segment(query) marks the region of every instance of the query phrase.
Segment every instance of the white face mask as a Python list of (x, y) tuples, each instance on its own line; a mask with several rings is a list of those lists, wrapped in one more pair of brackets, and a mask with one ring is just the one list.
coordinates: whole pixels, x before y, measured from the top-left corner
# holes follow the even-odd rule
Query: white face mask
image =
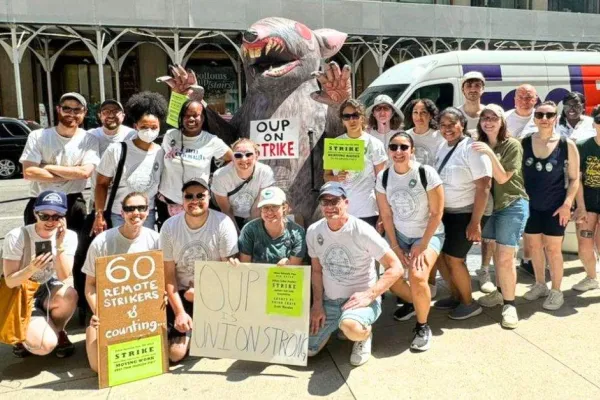
[(151, 143), (152, 142), (156, 139), (159, 134), (159, 130), (147, 129), (143, 129), (138, 131), (138, 137), (143, 141), (147, 143)]

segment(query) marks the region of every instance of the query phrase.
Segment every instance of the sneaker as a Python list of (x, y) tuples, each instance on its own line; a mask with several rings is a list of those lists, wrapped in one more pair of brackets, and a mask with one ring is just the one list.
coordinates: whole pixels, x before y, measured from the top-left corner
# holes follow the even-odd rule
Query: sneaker
[(467, 305), (460, 303), (454, 310), (449, 313), (448, 317), (454, 320), (465, 320), (474, 316), (478, 315), (482, 313), (482, 308), (476, 301), (472, 301), (471, 304)]
[(430, 327), (426, 324), (419, 328), (415, 327), (413, 330), (414, 335), (410, 347), (413, 350), (421, 351), (425, 351), (429, 349), (431, 345), (431, 341), (432, 335)]
[(65, 358), (70, 356), (73, 354), (75, 349), (74, 346), (69, 339), (67, 335), (66, 331), (63, 330), (58, 333), (58, 343), (56, 347), (56, 356), (59, 358)]
[(480, 287), (480, 290), (484, 293), (490, 293), (495, 292), (496, 288), (493, 282), (492, 284), (491, 277), (489, 271), (489, 269), (485, 268), (483, 268), (476, 271), (476, 272)]
[(407, 303), (405, 304), (404, 304), (400, 307), (394, 312), (393, 318), (398, 321), (404, 321), (408, 320), (413, 316), (416, 314), (414, 306), (412, 303)]
[(354, 366), (360, 366), (366, 363), (370, 359), (371, 353), (372, 333), (368, 338), (362, 341), (356, 342), (354, 343), (350, 359), (350, 364)]
[(18, 358), (24, 358), (32, 354), (26, 349), (22, 343), (16, 343), (18, 344), (14, 345), (12, 351), (14, 356)]
[(433, 307), (440, 310), (452, 310), (459, 306), (460, 302), (452, 297), (447, 297), (449, 298), (441, 299), (439, 300), (434, 303)]
[(521, 260), (520, 268), (532, 276), (534, 276), (534, 271), (533, 266), (531, 260), (530, 260), (526, 262), (523, 260)]
[(429, 284), (430, 291), (431, 295), (431, 299), (435, 298), (437, 294), (437, 284)]
[(515, 329), (518, 324), (518, 316), (516, 308), (513, 305), (507, 304), (503, 306), (502, 313), (502, 319), (501, 326), (505, 328), (511, 329)]
[(498, 291), (496, 290), (478, 299), (478, 302), (481, 306), (486, 307), (493, 307), (504, 304), (503, 303), (503, 298), (502, 294)]
[(403, 299), (397, 296), (396, 299), (396, 306), (399, 307), (403, 306), (405, 304), (404, 300), (401, 300)]
[(525, 293), (523, 297), (527, 300), (531, 301), (536, 300), (541, 297), (545, 297), (549, 295), (549, 290), (546, 285), (547, 284), (536, 283), (535, 284), (531, 286), (530, 290)]
[(552, 289), (549, 293), (547, 298), (544, 302), (543, 304), (543, 308), (549, 310), (558, 310), (564, 303), (564, 298), (562, 292), (559, 290)]
[(585, 278), (576, 284), (571, 287), (575, 290), (582, 292), (599, 288), (599, 285), (598, 280), (587, 276)]

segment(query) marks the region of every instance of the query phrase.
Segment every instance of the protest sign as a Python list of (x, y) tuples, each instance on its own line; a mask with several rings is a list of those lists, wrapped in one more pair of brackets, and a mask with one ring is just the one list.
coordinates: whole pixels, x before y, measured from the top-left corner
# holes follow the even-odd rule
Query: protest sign
[(299, 157), (299, 122), (297, 118), (288, 118), (286, 119), (277, 119), (259, 120), (251, 121), (250, 130), (250, 139), (256, 143), (260, 149), (260, 160), (279, 159), (294, 159)]
[(187, 96), (176, 92), (171, 92), (171, 95), (169, 103), (167, 119), (167, 123), (173, 127), (178, 128), (178, 121), (180, 112), (184, 103), (188, 100)]
[(196, 261), (195, 270), (195, 290), (193, 324), (190, 355), (306, 366), (308, 349), (310, 302), (310, 266), (280, 267), (264, 264), (242, 264), (236, 268), (224, 262), (214, 262)]
[(97, 313), (100, 322), (98, 333), (99, 387), (104, 388), (138, 380), (168, 372), (168, 359), (166, 321), (166, 307), (164, 299), (165, 284), (162, 251), (150, 251), (146, 252), (102, 257), (96, 259)]
[(324, 160), (324, 169), (332, 170), (361, 171), (364, 169), (364, 156), (365, 152), (364, 145), (365, 141), (358, 139), (325, 139)]

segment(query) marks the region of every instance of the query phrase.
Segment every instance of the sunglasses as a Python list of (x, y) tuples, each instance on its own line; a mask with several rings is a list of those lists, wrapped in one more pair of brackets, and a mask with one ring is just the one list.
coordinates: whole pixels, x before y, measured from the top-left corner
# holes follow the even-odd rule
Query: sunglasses
[(375, 113), (376, 112), (387, 111), (391, 111), (391, 107), (386, 105), (381, 105), (374, 108)]
[(196, 195), (189, 193), (185, 193), (183, 197), (185, 200), (190, 201), (194, 199), (194, 198), (201, 201), (207, 198), (207, 194), (205, 193), (200, 193), (194, 194)]
[(390, 143), (388, 146), (388, 149), (393, 152), (397, 152), (399, 148), (402, 151), (407, 151), (410, 149), (410, 145), (404, 144), (394, 144)]
[(124, 212), (129, 213), (136, 211), (136, 210), (140, 212), (144, 212), (148, 210), (148, 205), (131, 205), (129, 206), (123, 206), (122, 208)]
[(547, 119), (551, 119), (555, 117), (556, 117), (557, 113), (555, 112), (539, 112), (535, 111), (534, 114), (535, 119), (543, 119), (544, 117), (544, 115)]
[(52, 215), (41, 213), (37, 213), (37, 215), (40, 221), (45, 222), (51, 221), (56, 222), (65, 217), (65, 215), (57, 214)]
[(342, 120), (346, 121), (351, 120), (356, 120), (360, 119), (361, 115), (357, 112), (353, 112), (355, 113), (345, 114), (347, 113), (342, 114)]
[(61, 109), (63, 113), (68, 114), (77, 115), (82, 114), (85, 110), (84, 108), (80, 107), (74, 108), (66, 106), (61, 106)]
[(324, 207), (332, 206), (336, 206), (340, 203), (341, 199), (342, 198), (336, 198), (332, 199), (323, 199), (319, 200), (319, 204)]
[(255, 155), (254, 154), (253, 152), (245, 152), (247, 153), (240, 152), (236, 152), (233, 154), (235, 159), (241, 159), (245, 157), (248, 158), (250, 158)]
[(593, 119), (594, 123), (598, 124), (599, 126), (600, 124), (600, 114), (596, 115)]

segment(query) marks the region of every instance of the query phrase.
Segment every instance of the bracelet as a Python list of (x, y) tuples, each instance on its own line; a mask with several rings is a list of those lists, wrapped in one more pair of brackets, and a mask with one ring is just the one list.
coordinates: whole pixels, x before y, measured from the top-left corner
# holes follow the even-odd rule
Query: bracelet
[(392, 247), (391, 250), (393, 250), (400, 247), (400, 246), (398, 243), (397, 245)]
[(62, 244), (56, 248), (57, 253), (60, 253), (65, 251), (65, 249), (63, 245)]
[(95, 217), (96, 215), (96, 217), (100, 216), (104, 216), (104, 211), (96, 211)]

